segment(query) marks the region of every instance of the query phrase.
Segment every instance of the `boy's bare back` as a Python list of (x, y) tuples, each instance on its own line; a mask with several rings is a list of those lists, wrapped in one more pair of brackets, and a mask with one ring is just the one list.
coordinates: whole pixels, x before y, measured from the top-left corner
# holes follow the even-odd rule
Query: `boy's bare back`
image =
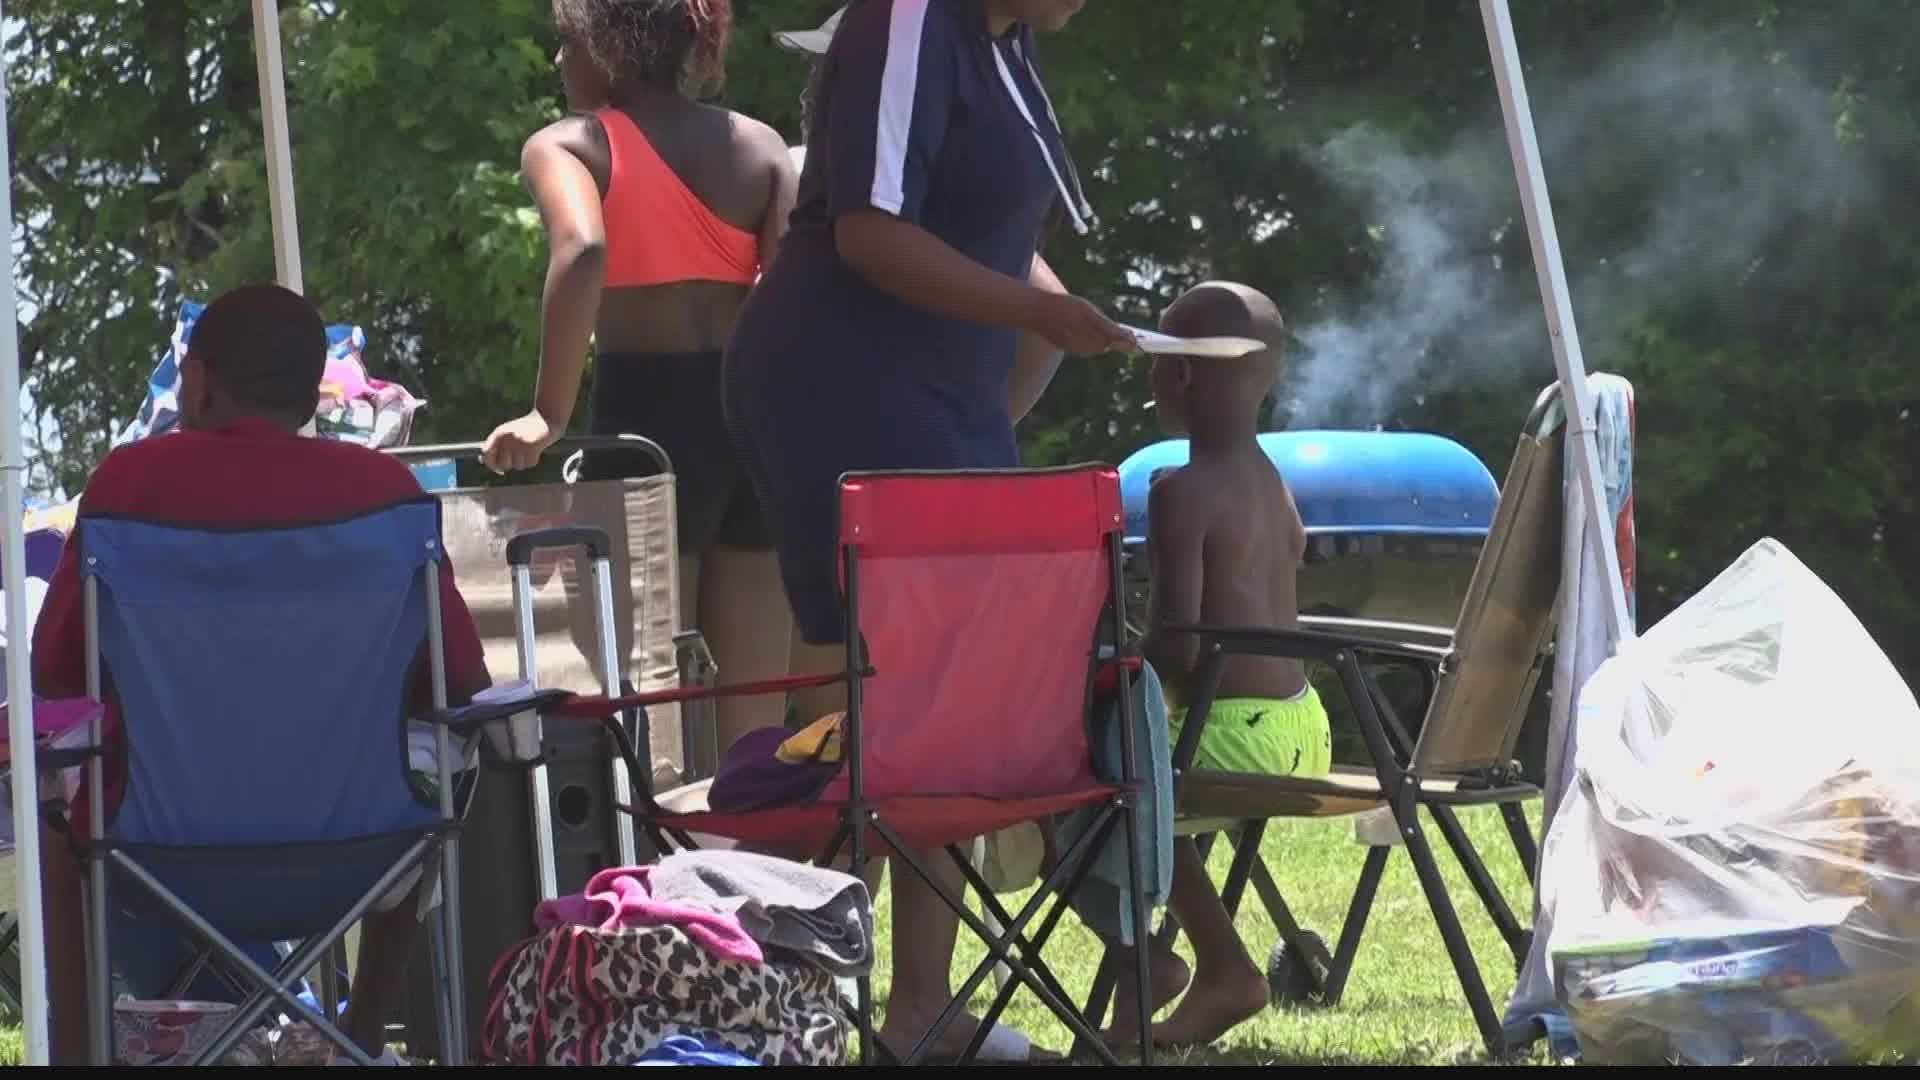
[[(1243, 286), (1221, 283), (1197, 286), (1168, 309), (1161, 328), (1177, 336), (1247, 336), (1269, 342), (1269, 350), (1244, 359), (1163, 358), (1154, 371), (1156, 402), (1169, 431), (1189, 436), (1189, 463), (1154, 482), (1149, 497), (1149, 554), (1152, 576), (1149, 657), (1184, 697), (1191, 698), (1197, 642), (1176, 642), (1161, 628), (1192, 623), (1221, 626), (1290, 627), (1298, 622), (1296, 575), (1307, 547), (1304, 525), (1285, 482), (1257, 440), (1264, 398), (1277, 375), (1281, 328), (1279, 314), (1267, 298)], [(1304, 665), (1292, 659), (1235, 656), (1227, 660), (1217, 698), (1287, 699), (1305, 688)]]
[[(1198, 562), (1197, 623), (1216, 626), (1291, 627), (1298, 621), (1296, 575), (1305, 553), (1306, 531), (1288, 488), (1270, 460), (1256, 444), (1248, 451), (1222, 456), (1198, 455), (1186, 466), (1160, 479), (1150, 498), (1149, 536), (1164, 543), (1170, 556)], [(1303, 665), (1292, 659), (1234, 656), (1227, 661), (1217, 693), (1218, 698), (1287, 699), (1305, 686)], [(1152, 571), (1158, 579), (1162, 569), (1156, 558)], [(1198, 687), (1181, 686), (1188, 699)]]

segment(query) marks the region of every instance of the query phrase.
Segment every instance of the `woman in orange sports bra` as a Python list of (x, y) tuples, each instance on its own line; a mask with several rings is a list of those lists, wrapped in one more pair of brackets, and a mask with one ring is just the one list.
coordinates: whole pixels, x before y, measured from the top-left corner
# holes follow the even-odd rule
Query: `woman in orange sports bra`
[[(707, 638), (725, 683), (779, 676), (787, 671), (792, 619), (760, 508), (724, 422), (720, 395), (721, 355), (742, 302), (783, 235), (798, 181), (784, 141), (771, 127), (694, 99), (719, 82), (732, 14), (730, 0), (552, 0), (569, 115), (532, 136), (523, 149), (522, 168), (548, 234), (549, 264), (543, 293), (541, 354), (532, 410), (499, 426), (486, 441), (482, 459), (497, 472), (529, 468), (568, 429), (590, 344), (594, 355), (590, 427), (593, 434), (639, 434), (666, 449), (676, 474), (682, 605)], [(782, 724), (785, 703), (775, 696), (720, 702), (717, 731), (722, 751), (744, 731)], [(645, 456), (590, 454), (582, 473), (588, 479), (644, 475), (655, 467)]]

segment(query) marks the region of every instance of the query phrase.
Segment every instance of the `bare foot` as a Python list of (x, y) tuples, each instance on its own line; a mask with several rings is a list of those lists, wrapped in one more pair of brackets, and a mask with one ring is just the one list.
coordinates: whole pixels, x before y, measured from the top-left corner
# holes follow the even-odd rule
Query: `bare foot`
[(1155, 1046), (1180, 1047), (1212, 1044), (1241, 1023), (1259, 1013), (1269, 1003), (1269, 988), (1261, 974), (1249, 966), (1230, 977), (1216, 977), (1210, 972), (1196, 981), (1170, 1017), (1151, 1028)]
[[(1138, 1020), (1132, 954), (1123, 952), (1120, 973), (1115, 989), (1111, 1025), (1102, 1037), (1109, 1045), (1119, 1047), (1138, 1042)], [(1148, 1015), (1156, 1015), (1188, 988), (1191, 978), (1191, 970), (1184, 960), (1170, 950), (1153, 956), (1150, 966), (1152, 1005)]]

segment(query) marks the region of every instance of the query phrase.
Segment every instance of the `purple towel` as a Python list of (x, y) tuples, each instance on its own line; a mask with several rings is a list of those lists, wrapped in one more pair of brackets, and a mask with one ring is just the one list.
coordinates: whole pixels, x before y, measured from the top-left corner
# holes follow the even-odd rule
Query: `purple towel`
[(840, 762), (811, 761), (800, 764), (785, 763), (776, 758), (779, 748), (793, 733), (782, 726), (754, 730), (738, 739), (723, 757), (708, 792), (708, 809), (718, 813), (738, 813), (813, 802), (840, 771)]
[(738, 918), (682, 904), (656, 902), (648, 885), (653, 867), (603, 869), (590, 880), (583, 893), (540, 903), (533, 912), (536, 931), (544, 932), (567, 925), (588, 927), (604, 931), (664, 925), (679, 927), (691, 939), (717, 956), (757, 967), (765, 962), (760, 945), (743, 930)]

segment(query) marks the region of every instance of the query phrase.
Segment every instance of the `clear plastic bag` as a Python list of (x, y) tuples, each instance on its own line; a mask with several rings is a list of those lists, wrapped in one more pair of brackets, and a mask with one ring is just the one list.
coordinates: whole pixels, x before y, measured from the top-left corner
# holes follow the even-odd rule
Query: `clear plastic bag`
[(1859, 1062), (1920, 1049), (1920, 706), (1888, 659), (1838, 597), (1776, 541), (1758, 543), (1705, 589), (1603, 665), (1583, 689), (1576, 728), (1575, 777), (1544, 843), (1541, 901), (1553, 916), (1548, 949), (1558, 996), (1588, 1061), (1603, 1063)]

